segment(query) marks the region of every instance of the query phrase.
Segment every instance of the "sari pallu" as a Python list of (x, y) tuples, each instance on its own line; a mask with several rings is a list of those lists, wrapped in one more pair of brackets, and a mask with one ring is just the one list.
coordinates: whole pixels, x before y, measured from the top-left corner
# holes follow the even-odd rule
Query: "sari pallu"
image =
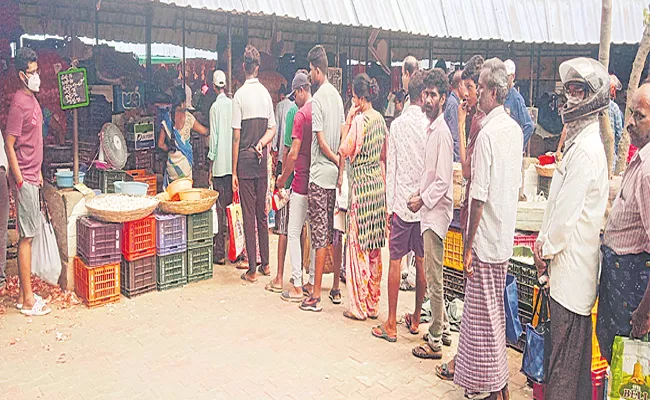
[[(191, 142), (191, 135), (190, 131), (194, 121), (194, 117), (190, 114), (186, 112), (186, 119), (185, 124), (181, 131), (175, 128), (171, 118), (171, 113), (165, 113), (162, 122), (166, 132), (168, 141), (170, 142), (166, 168), (164, 172), (164, 189), (173, 181), (182, 178), (192, 178), (193, 156), (193, 152)], [(182, 138), (184, 131), (187, 131), (187, 139)]]

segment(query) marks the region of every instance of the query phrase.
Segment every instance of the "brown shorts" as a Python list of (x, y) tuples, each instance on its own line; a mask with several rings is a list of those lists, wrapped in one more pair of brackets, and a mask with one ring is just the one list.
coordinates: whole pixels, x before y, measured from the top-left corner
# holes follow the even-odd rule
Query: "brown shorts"
[(336, 196), (336, 189), (325, 189), (313, 183), (310, 183), (308, 193), (308, 211), (311, 234), (311, 248), (318, 249), (324, 248), (332, 244), (333, 240), (334, 222), (334, 212)]

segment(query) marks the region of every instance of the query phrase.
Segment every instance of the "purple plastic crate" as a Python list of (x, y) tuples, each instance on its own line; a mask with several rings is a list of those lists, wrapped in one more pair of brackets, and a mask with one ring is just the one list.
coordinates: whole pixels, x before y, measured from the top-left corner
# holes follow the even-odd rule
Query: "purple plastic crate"
[(182, 215), (177, 215), (155, 214), (156, 222), (156, 244), (157, 254), (163, 256), (177, 253), (185, 251), (187, 248), (187, 231), (186, 216)]
[(82, 217), (77, 220), (77, 252), (87, 266), (101, 266), (109, 264), (118, 263), (121, 261), (121, 224), (100, 222), (89, 217)]

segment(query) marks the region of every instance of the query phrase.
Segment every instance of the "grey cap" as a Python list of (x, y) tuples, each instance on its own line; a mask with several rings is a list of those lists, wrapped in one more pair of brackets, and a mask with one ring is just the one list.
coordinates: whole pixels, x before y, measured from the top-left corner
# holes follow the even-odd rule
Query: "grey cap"
[(309, 79), (309, 78), (306, 74), (302, 73), (297, 73), (294, 77), (293, 81), (292, 82), (292, 90), (290, 94), (289, 93), (289, 97), (291, 97), (295, 96), (295, 92), (297, 89), (306, 85), (311, 85)]

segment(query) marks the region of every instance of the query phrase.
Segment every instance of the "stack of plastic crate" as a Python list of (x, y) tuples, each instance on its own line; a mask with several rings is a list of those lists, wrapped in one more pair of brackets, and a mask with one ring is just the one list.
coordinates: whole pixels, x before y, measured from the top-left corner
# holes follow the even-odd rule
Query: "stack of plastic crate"
[(158, 257), (157, 267), (158, 275), (157, 285), (159, 291), (181, 286), (187, 283), (187, 220), (185, 215), (177, 215), (155, 214), (156, 222), (156, 250)]
[(75, 279), (75, 290), (78, 296), (90, 307), (95, 307), (119, 301), (120, 291), (121, 225), (100, 222), (88, 217), (82, 217), (77, 220), (77, 256), (74, 261)]
[(140, 182), (148, 184), (147, 195), (151, 196), (155, 196), (157, 193), (157, 178), (155, 174), (148, 174), (146, 170), (142, 169), (137, 170), (130, 170), (126, 171), (125, 180), (130, 181)]
[(157, 285), (156, 252), (156, 220), (153, 214), (140, 220), (125, 222), (122, 226), (122, 234), (123, 238), (122, 247), (122, 256), (123, 256), (121, 268), (122, 277), (124, 282), (122, 291), (125, 296), (130, 297), (149, 292), (155, 290)]
[(188, 272), (188, 281), (193, 282), (212, 278), (213, 274), (213, 240), (213, 218), (212, 211), (210, 210), (202, 213), (187, 215), (187, 238), (188, 242), (187, 246)]

